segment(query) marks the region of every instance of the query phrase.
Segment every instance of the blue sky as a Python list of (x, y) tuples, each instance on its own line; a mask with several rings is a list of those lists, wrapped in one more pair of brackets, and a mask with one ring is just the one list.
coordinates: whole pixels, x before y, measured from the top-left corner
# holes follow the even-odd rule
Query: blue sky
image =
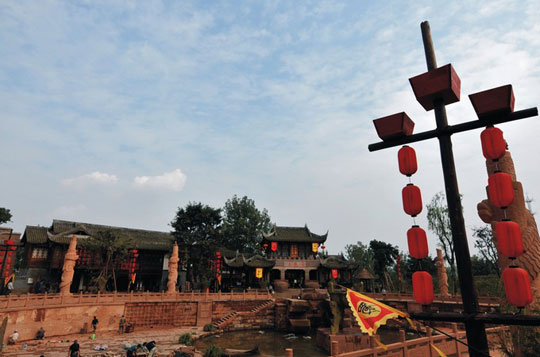
[[(466, 94), (513, 83), (517, 110), (539, 105), (540, 71), (540, 3), (533, 1), (443, 2), (223, 1), (140, 2), (130, 1), (1, 1), (0, 6), (0, 113), (2, 132), (0, 164), (2, 168), (0, 206), (10, 208), (14, 216), (11, 225), (20, 232), (27, 225), (50, 225), (52, 218), (167, 231), (177, 208), (195, 200), (220, 208), (234, 194), (253, 198), (259, 208), (266, 208), (277, 225), (302, 226), (307, 223), (315, 233), (330, 232), (328, 246), (334, 254), (350, 243), (380, 239), (406, 248), (406, 231), (412, 222), (401, 210), (401, 188), (408, 182), (397, 170), (397, 148), (369, 154), (367, 145), (378, 140), (371, 120), (405, 110), (416, 123), (416, 132), (434, 128), (433, 112), (425, 112), (415, 99), (407, 79), (426, 71), (419, 24), (429, 19), (440, 66), (452, 62), (462, 81), (462, 101), (448, 107), (449, 122), (456, 123), (476, 118)], [(454, 136), (455, 155), (468, 229), (482, 224), (476, 213), (476, 203), (485, 197), (486, 175), (479, 140), (479, 131)], [(518, 177), (529, 196), (540, 201), (538, 118), (502, 125), (515, 160)], [(421, 187), (425, 203), (443, 187), (437, 141), (416, 144), (420, 170), (412, 180)], [(426, 228), (425, 212), (417, 221)], [(430, 235), (430, 248), (434, 252), (435, 238)]]

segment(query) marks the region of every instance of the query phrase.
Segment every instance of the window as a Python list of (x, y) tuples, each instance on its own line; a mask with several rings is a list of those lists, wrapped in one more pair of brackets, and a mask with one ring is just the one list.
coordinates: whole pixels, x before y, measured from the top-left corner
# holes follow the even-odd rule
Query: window
[(46, 248), (38, 248), (36, 247), (32, 249), (32, 254), (31, 258), (37, 260), (42, 260), (47, 259), (48, 253), (48, 249)]
[(291, 258), (298, 258), (298, 248), (297, 244), (291, 244), (290, 253)]

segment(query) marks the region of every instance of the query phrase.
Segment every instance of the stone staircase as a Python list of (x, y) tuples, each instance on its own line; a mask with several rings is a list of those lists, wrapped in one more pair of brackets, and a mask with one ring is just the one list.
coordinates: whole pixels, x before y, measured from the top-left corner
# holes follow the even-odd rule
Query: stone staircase
[(214, 322), (213, 325), (216, 329), (221, 330), (233, 322), (240, 314), (245, 315), (254, 315), (266, 308), (273, 306), (275, 302), (274, 300), (267, 300), (248, 311), (244, 312), (235, 312), (237, 311), (232, 312), (220, 319)]

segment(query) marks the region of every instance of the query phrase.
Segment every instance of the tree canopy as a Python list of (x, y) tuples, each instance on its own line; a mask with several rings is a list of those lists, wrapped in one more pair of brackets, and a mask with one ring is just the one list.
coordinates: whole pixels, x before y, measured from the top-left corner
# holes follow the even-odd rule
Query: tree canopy
[(360, 269), (366, 268), (371, 272), (373, 272), (374, 264), (374, 255), (372, 250), (365, 244), (361, 242), (357, 242), (356, 244), (349, 244), (345, 246), (345, 255), (347, 259), (355, 263), (357, 263)]
[(1, 207), (0, 208), (0, 224), (3, 224), (11, 221), (12, 215), (9, 209), (8, 209)]
[(493, 234), (492, 230), (490, 226), (485, 226), (483, 227), (478, 227), (474, 228), (473, 233), (473, 237), (475, 237), (474, 245), (478, 250), (481, 256), (477, 260), (477, 265), (481, 262), (488, 265), (487, 270), (491, 273), (495, 273), (500, 276), (500, 273), (498, 263), (498, 254), (497, 249), (493, 240)]
[(262, 233), (270, 231), (272, 227), (270, 217), (266, 209), (260, 211), (255, 205), (254, 200), (250, 199), (246, 196), (240, 198), (234, 195), (231, 199), (227, 200), (223, 209), (222, 237), (224, 246), (233, 250), (254, 251), (258, 248), (261, 240)]

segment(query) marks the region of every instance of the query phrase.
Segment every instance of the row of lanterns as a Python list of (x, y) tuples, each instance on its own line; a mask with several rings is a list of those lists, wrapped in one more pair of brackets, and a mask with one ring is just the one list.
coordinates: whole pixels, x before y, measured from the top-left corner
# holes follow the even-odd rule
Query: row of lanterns
[[(427, 271), (418, 271), (412, 274), (413, 292), (413, 298), (419, 303), (423, 305), (428, 305), (432, 303), (434, 298), (433, 283), (432, 277)], [(429, 255), (426, 231), (415, 224), (407, 231), (407, 238), (409, 253), (414, 259), (424, 259)], [(422, 212), (423, 205), (420, 188), (409, 182), (402, 190), (402, 196), (403, 208), (406, 214), (415, 217)], [(399, 172), (410, 178), (411, 176), (417, 172), (417, 162), (415, 150), (411, 147), (404, 145), (398, 152)]]
[[(278, 248), (278, 243), (274, 241), (272, 241), (270, 246), (271, 250), (271, 251), (276, 252)], [(317, 254), (319, 247), (319, 243), (314, 242), (313, 244), (312, 242), (312, 252)], [(320, 245), (320, 247), (323, 251), (326, 248), (324, 244)], [(263, 246), (265, 250), (268, 248), (268, 244), (266, 242)]]
[(0, 256), (0, 271), (3, 271), (4, 277), (4, 278), (8, 278), (10, 276), (10, 272), (12, 267), (12, 263), (14, 263), (14, 256), (13, 256), (17, 248), (14, 241), (12, 240), (4, 240), (5, 249), (5, 253), (4, 254)]
[(138, 259), (139, 254), (137, 249), (132, 249), (132, 252), (129, 264), (130, 280), (133, 285), (135, 282), (136, 275), (135, 271), (137, 262), (137, 257)]
[(490, 203), (503, 210), (504, 219), (496, 224), (495, 229), (495, 233), (497, 237), (497, 249), (503, 255), (512, 260), (512, 264), (503, 271), (502, 276), (506, 295), (508, 302), (520, 308), (528, 305), (533, 301), (530, 285), (530, 278), (528, 272), (514, 264), (514, 260), (524, 252), (523, 242), (520, 228), (518, 224), (506, 218), (506, 210), (512, 203), (514, 199), (514, 192), (511, 176), (507, 173), (498, 170), (497, 161), (505, 155), (506, 151), (506, 142), (500, 129), (490, 126), (485, 129), (481, 134), (482, 151), (485, 158), (495, 163), (496, 167), (495, 171), (488, 179), (488, 196)]

